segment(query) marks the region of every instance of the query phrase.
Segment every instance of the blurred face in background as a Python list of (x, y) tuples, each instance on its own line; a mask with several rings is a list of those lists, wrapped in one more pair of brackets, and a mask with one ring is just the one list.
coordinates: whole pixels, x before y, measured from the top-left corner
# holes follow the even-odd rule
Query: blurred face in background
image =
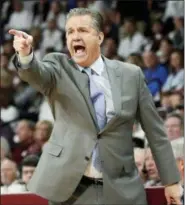
[(178, 17), (174, 17), (173, 20), (173, 24), (174, 22), (175, 27), (177, 30), (182, 29), (184, 24), (184, 20), (182, 18)]
[(54, 14), (58, 14), (60, 12), (61, 8), (60, 2), (58, 1), (54, 1), (56, 0), (52, 1), (51, 6), (51, 10)]
[(147, 148), (145, 154), (145, 158), (146, 156), (145, 161), (145, 165), (148, 177), (150, 180), (158, 180), (159, 178), (159, 176), (157, 168), (151, 152), (151, 149), (149, 148)]
[(12, 45), (13, 45), (11, 41), (6, 41), (3, 45), (3, 52), (6, 54), (10, 57), (14, 54), (14, 50)]
[(127, 62), (133, 64), (134, 64), (140, 67), (140, 68), (144, 68), (144, 65), (142, 57), (140, 55), (134, 54), (136, 55), (131, 55), (127, 58)]
[(28, 184), (34, 172), (36, 167), (30, 166), (23, 166), (22, 169), (22, 181), (26, 184)]
[(145, 159), (145, 153), (144, 149), (138, 148), (134, 148), (134, 156), (136, 165), (138, 169), (139, 173), (142, 178), (143, 175), (143, 171)]
[(173, 52), (170, 57), (170, 64), (174, 70), (178, 70), (182, 68), (183, 68), (182, 58), (183, 58), (181, 54), (178, 52)]
[(103, 47), (103, 53), (107, 58), (111, 58), (115, 56), (113, 55), (116, 55), (116, 46), (115, 42), (112, 38), (109, 38), (105, 39), (105, 41)]
[(16, 133), (18, 136), (20, 142), (24, 142), (31, 139), (33, 136), (33, 130), (29, 127), (28, 122), (24, 121), (20, 121), (22, 122), (19, 122), (16, 128)]
[(52, 19), (48, 21), (48, 29), (51, 30), (51, 31), (56, 29), (57, 27), (56, 20)]
[(23, 5), (21, 1), (22, 0), (13, 0), (13, 5), (14, 11), (18, 12), (22, 11), (23, 7)]
[(17, 169), (16, 164), (12, 161), (8, 159), (4, 159), (1, 163), (1, 181), (3, 185), (9, 185), (13, 183), (16, 179), (17, 175)]
[(36, 125), (35, 133), (34, 137), (37, 142), (45, 143), (49, 139), (52, 129), (52, 125), (48, 123), (42, 122), (38, 122)]
[(158, 62), (157, 57), (158, 56), (154, 55), (156, 54), (150, 51), (145, 51), (143, 55), (143, 60), (144, 64), (146, 67), (152, 69), (150, 68), (155, 68), (156, 67)]
[(163, 25), (159, 22), (155, 22), (152, 26), (152, 31), (154, 34), (161, 33), (163, 30)]
[(182, 130), (181, 123), (180, 119), (179, 119), (176, 117), (170, 117), (168, 118), (167, 118), (165, 122), (165, 126), (168, 138), (171, 140), (176, 139), (182, 136)]
[(0, 60), (1, 58), (0, 66), (1, 64), (1, 69), (7, 69), (8, 67), (9, 61), (7, 56), (2, 54), (1, 55)]
[(173, 45), (166, 40), (165, 39), (161, 41), (160, 46), (160, 51), (161, 51), (163, 56), (169, 56), (172, 51), (173, 47)]
[(136, 27), (135, 23), (131, 22), (132, 21), (127, 21), (127, 19), (124, 23), (124, 30), (126, 34), (130, 35), (134, 34), (135, 30), (136, 32)]

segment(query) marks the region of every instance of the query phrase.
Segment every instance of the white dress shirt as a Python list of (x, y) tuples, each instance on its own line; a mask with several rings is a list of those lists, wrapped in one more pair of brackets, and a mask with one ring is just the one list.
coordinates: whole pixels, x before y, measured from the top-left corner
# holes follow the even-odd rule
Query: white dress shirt
[(1, 186), (1, 194), (13, 194), (22, 193), (26, 192), (26, 188), (25, 185), (19, 184), (19, 183), (16, 179), (13, 183), (8, 186), (5, 185)]

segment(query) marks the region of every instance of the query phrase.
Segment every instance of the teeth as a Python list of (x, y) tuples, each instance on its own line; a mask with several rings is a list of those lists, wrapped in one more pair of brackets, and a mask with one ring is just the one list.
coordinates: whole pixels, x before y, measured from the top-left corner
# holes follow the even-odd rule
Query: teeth
[(84, 51), (82, 49), (78, 49), (77, 52), (78, 53), (80, 53)]

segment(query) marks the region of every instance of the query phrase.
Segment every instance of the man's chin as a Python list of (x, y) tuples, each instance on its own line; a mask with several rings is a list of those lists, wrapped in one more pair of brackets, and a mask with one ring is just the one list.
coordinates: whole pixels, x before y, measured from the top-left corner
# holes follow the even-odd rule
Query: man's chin
[(81, 58), (73, 56), (73, 60), (79, 65), (83, 67), (86, 65), (87, 58), (85, 57), (79, 57)]

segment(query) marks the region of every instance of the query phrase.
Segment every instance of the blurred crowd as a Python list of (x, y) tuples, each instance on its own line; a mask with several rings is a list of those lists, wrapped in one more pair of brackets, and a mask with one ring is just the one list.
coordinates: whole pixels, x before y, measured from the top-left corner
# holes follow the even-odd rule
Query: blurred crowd
[[(27, 191), (26, 186), (30, 179), (36, 167), (43, 149), (50, 136), (53, 126), (53, 117), (47, 101), (40, 93), (19, 78), (12, 64), (11, 60), (14, 54), (12, 38), (7, 31), (12, 28), (24, 31), (33, 36), (34, 40), (33, 47), (36, 57), (41, 60), (46, 53), (53, 52), (62, 52), (68, 54), (65, 42), (65, 26), (66, 14), (71, 8), (78, 7), (86, 7), (100, 11), (104, 18), (104, 30), (105, 38), (102, 47), (102, 54), (111, 59), (116, 59), (135, 64), (141, 67), (146, 78), (146, 82), (150, 91), (160, 116), (164, 121), (166, 132), (168, 137), (171, 142), (174, 154), (182, 179), (183, 185), (184, 167), (183, 151), (184, 149), (184, 134), (183, 130), (184, 112), (184, 1), (169, 1), (165, 0), (157, 1), (148, 0), (144, 1), (124, 1), (108, 0), (104, 1), (84, 0), (39, 0), (41, 1), (1, 0), (1, 31), (0, 46), (1, 44), (0, 101), (1, 116), (0, 123), (1, 153), (0, 157), (1, 161), (1, 194), (6, 193), (18, 193)], [(134, 123), (133, 132), (133, 137), (134, 153), (136, 165), (146, 187), (157, 186), (161, 185), (160, 178), (149, 146), (139, 121)]]

